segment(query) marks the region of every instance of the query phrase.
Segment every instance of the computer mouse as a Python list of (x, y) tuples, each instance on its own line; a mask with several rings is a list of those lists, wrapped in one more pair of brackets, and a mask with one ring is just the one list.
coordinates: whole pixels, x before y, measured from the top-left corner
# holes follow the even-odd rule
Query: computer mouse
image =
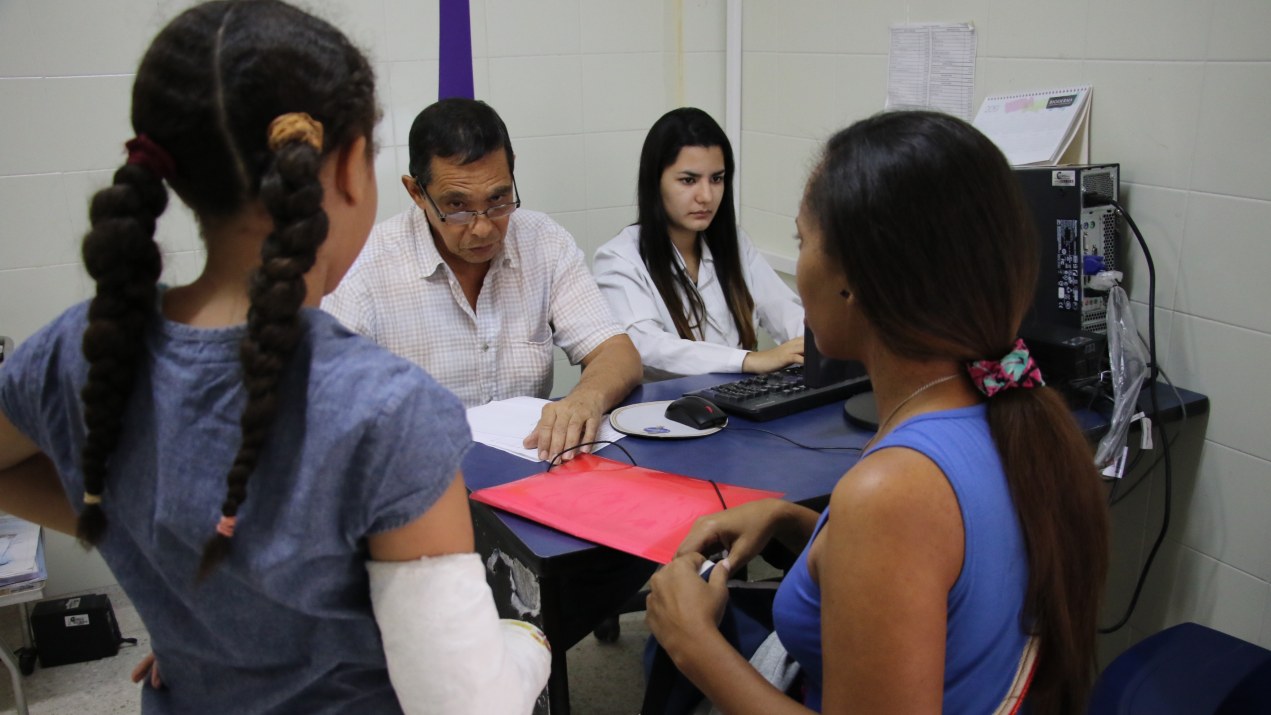
[(724, 424), (728, 416), (716, 405), (708, 399), (695, 395), (686, 395), (671, 402), (666, 409), (665, 417), (670, 420), (700, 430), (710, 429)]

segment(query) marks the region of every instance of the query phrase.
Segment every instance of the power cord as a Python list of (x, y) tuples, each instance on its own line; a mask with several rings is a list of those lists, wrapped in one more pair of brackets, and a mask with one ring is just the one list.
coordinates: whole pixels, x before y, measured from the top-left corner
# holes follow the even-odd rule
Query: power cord
[[(1172, 437), (1166, 432), (1165, 425), (1158, 422), (1154, 427), (1159, 430), (1165, 446), (1162, 452), (1131, 484), (1124, 492), (1118, 493), (1119, 489), (1126, 479), (1109, 479), (1113, 484), (1109, 494), (1109, 506), (1115, 506), (1128, 497), (1140, 486), (1144, 483), (1153, 471), (1164, 459), (1164, 454), (1170, 450), (1179, 437), (1189, 417), (1185, 402), (1172, 381), (1162, 368), (1159, 372), (1174, 393), (1181, 412), (1180, 421)], [(1139, 449), (1130, 463), (1126, 466), (1125, 473), (1130, 475), (1136, 467), (1138, 463), (1145, 454), (1145, 450)]]
[[(1097, 197), (1113, 207), (1115, 211), (1125, 219), (1143, 252), (1147, 267), (1149, 280), (1148, 301), (1148, 331), (1149, 371), (1145, 385), (1149, 393), (1153, 423), (1159, 424), (1160, 409), (1156, 391), (1156, 380), (1159, 370), (1156, 347), (1155, 312), (1156, 278), (1154, 263), (1146, 242), (1130, 214), (1115, 200), (1108, 197)], [(1160, 458), (1164, 463), (1164, 508), (1160, 529), (1139, 574), (1132, 596), (1122, 617), (1113, 625), (1099, 629), (1099, 634), (1110, 634), (1125, 626), (1135, 609), (1152, 564), (1168, 531), (1172, 501), (1172, 465), (1170, 440), (1166, 440)]]
[(562, 456), (570, 452), (586, 446), (601, 445), (601, 444), (614, 446), (624, 453), (632, 466), (638, 466), (635, 460), (632, 456), (622, 445), (615, 441), (609, 440), (593, 440), (595, 441), (584, 442), (573, 445), (564, 449), (559, 452), (547, 462), (545, 467), (544, 472), (550, 471), (552, 467), (564, 462), (558, 462)]
[[(582, 447), (602, 444), (614, 446), (624, 453), (632, 466), (639, 466), (634, 458), (622, 445), (615, 441), (609, 440), (596, 440), (592, 441), (579, 443), (562, 450), (547, 462), (544, 472), (549, 472), (553, 466), (557, 466), (559, 460), (564, 454)], [(728, 506), (717, 483), (712, 479), (705, 479), (712, 487), (723, 509), (727, 509)]]
[(863, 448), (851, 446), (812, 446), (803, 444), (781, 434), (767, 430), (756, 428), (749, 428), (728, 426), (723, 429), (730, 431), (749, 431), (758, 432), (779, 438), (801, 448), (816, 451), (853, 451), (860, 452)]

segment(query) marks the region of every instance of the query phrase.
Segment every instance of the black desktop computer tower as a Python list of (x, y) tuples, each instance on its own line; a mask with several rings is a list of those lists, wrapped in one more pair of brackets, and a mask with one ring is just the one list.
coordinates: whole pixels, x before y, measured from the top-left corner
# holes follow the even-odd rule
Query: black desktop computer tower
[(1089, 289), (1089, 277), (1103, 270), (1118, 270), (1120, 234), (1117, 215), (1109, 200), (1119, 201), (1119, 163), (1057, 166), (1018, 166), (1014, 168), (1025, 198), (1033, 214), (1041, 242), (1041, 263), (1033, 308), (1025, 320), (1026, 324), (1106, 334), (1106, 293)]
[(1016, 166), (1015, 172), (1034, 219), (1040, 241), (1040, 267), (1034, 302), (1019, 331), (1049, 384), (1069, 394), (1099, 374), (1107, 357), (1107, 292), (1090, 289), (1089, 278), (1103, 270), (1119, 270), (1120, 251), (1118, 217), (1109, 200), (1119, 201), (1119, 164), (1053, 166)]

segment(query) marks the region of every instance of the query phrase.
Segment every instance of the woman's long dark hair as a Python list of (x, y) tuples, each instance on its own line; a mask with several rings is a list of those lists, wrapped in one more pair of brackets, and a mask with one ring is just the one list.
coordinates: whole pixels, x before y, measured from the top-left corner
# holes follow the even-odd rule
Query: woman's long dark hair
[[(725, 161), (724, 193), (719, 208), (709, 226), (703, 233), (714, 260), (717, 275), (733, 320), (739, 332), (741, 349), (753, 350), (758, 345), (753, 320), (754, 302), (745, 281), (740, 258), (732, 184), (735, 167), (730, 143), (725, 133), (707, 113), (697, 108), (685, 107), (666, 112), (651, 128), (643, 144), (639, 168), (637, 198), (640, 254), (681, 338), (700, 341), (704, 335), (705, 308), (695, 286), (676, 260), (669, 232), (669, 219), (662, 199), (661, 180), (664, 170), (676, 162), (682, 147), (720, 147)], [(681, 292), (688, 298), (687, 307), (680, 299)]]
[[(825, 253), (842, 268), (864, 314), (890, 348), (905, 357), (954, 359), (962, 362), (1003, 356), (1010, 350), (1033, 297), (1039, 266), (1039, 239), (1010, 167), (996, 146), (967, 123), (947, 115), (927, 112), (880, 113), (832, 136), (807, 188), (805, 205), (824, 236)], [(1091, 451), (1064, 400), (1051, 388), (1005, 390), (988, 399), (988, 418), (1020, 520), (1028, 554), (1029, 575), (1025, 607), (1026, 629), (1039, 637), (1039, 660), (1028, 698), (1037, 714), (1082, 712), (1094, 672), (1096, 620), (1109, 557), (1106, 507)]]
[[(262, 451), (277, 407), (278, 378), (304, 331), (298, 312), (307, 292), (303, 279), (329, 229), (318, 172), (325, 156), (363, 137), (369, 141), (377, 118), (373, 71), (363, 55), (333, 26), (278, 0), (239, 0), (201, 4), (179, 15), (158, 34), (142, 61), (133, 87), (132, 124), (138, 136), (146, 136), (171, 157), (171, 171), (157, 172), (150, 165), (127, 164), (116, 172), (113, 184), (93, 196), (90, 229), (82, 245), (84, 263), (97, 285), (82, 346), (91, 368), (82, 395), (88, 437), (82, 455), (86, 497), (78, 528), (82, 542), (97, 544), (107, 524), (99, 505), (135, 379), (145, 360), (145, 332), (157, 318), (157, 286), (162, 261), (154, 237), (155, 223), (168, 198), (160, 173), (205, 226), (233, 216), (258, 198), (274, 219), (274, 229), (263, 243), (261, 264), (251, 278), (247, 334), (241, 343), (241, 363), (248, 400), (241, 419), (241, 445), (227, 473), (227, 491), (221, 514), (233, 518), (247, 496), (246, 486)], [(306, 112), (323, 125), (325, 137), (321, 151), (300, 140), (270, 150), (267, 131), (273, 118), (292, 112)], [(226, 553), (230, 539), (217, 535), (208, 542), (200, 572), (207, 573)]]

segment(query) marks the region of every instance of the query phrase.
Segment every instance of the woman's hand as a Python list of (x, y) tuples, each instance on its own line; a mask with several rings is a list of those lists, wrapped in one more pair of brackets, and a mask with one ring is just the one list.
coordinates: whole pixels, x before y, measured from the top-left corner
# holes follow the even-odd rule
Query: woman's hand
[(163, 687), (155, 654), (151, 652), (144, 657), (134, 668), (131, 674), (131, 680), (135, 683), (139, 683), (148, 678), (150, 686), (157, 690)]
[(702, 634), (716, 629), (723, 615), (728, 596), (727, 585), (729, 570), (725, 562), (717, 563), (706, 581), (699, 573), (706, 558), (696, 552), (677, 557), (654, 574), (650, 582), (650, 593), (646, 600), (646, 620), (654, 636), (674, 659), (683, 654), (685, 646), (704, 641)]
[(761, 552), (774, 535), (789, 504), (778, 499), (761, 499), (697, 519), (677, 550), (677, 556), (689, 554), (700, 554), (707, 555), (725, 551), (727, 558), (720, 562), (731, 569), (739, 569)]
[(767, 350), (750, 352), (745, 356), (742, 366), (743, 372), (756, 374), (771, 372), (795, 364), (804, 364), (804, 337), (800, 336)]

